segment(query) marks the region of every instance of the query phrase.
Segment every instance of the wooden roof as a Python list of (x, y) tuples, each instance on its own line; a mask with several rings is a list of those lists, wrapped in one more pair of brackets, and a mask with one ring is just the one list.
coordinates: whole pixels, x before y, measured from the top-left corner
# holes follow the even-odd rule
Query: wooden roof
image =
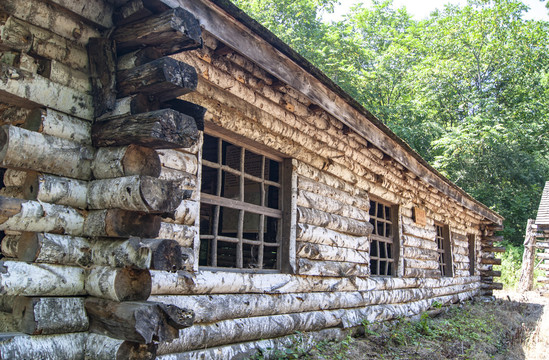
[(536, 223), (536, 225), (541, 226), (549, 226), (549, 180), (545, 185), (542, 195), (540, 203), (537, 214)]

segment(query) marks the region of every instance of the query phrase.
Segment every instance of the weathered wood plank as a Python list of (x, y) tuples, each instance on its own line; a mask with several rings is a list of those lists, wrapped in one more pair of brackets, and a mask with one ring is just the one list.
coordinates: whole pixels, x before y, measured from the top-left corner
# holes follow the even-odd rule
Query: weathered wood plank
[[(23, 107), (32, 108), (44, 106), (87, 120), (93, 120), (93, 112), (92, 97), (89, 95), (56, 83), (44, 77), (0, 63), (0, 93), (3, 102)], [(43, 91), (43, 89), (48, 89), (48, 91)]]
[(100, 147), (113, 146), (121, 146), (134, 144), (159, 149), (189, 147), (193, 145), (198, 139), (198, 131), (195, 122), (193, 118), (170, 109), (165, 109), (146, 113), (138, 114), (114, 118), (94, 123), (92, 127), (92, 139), (94, 146)]
[(199, 105), (180, 99), (174, 99), (165, 102), (169, 107), (177, 111), (190, 116), (194, 118), (197, 125), (198, 130), (203, 131), (204, 129), (204, 117), (207, 109)]
[(100, 0), (48, 0), (78, 15), (84, 19), (92, 22), (105, 29), (113, 27), (112, 18), (112, 14), (114, 10), (113, 6), (107, 2)]
[(117, 81), (118, 97), (120, 98), (139, 93), (156, 96), (161, 101), (168, 101), (195, 90), (198, 83), (198, 79), (196, 71), (194, 68), (184, 63), (168, 57), (164, 57), (132, 69), (117, 71)]
[(144, 20), (118, 26), (112, 34), (112, 39), (117, 42), (117, 48), (119, 53), (125, 53), (146, 46), (152, 46), (161, 51), (163, 55), (168, 55), (187, 50), (195, 49), (202, 46), (201, 29), (197, 18), (187, 11), (180, 7), (168, 10), (158, 15), (154, 15)]
[(142, 94), (135, 94), (130, 96), (122, 98), (116, 100), (115, 106), (113, 110), (109, 112), (107, 112), (101, 116), (95, 119), (95, 121), (102, 121), (114, 117), (144, 113), (160, 109), (161, 107), (160, 101), (153, 96)]
[(160, 303), (130, 301), (121, 303), (92, 298), (88, 298), (85, 303), (86, 309), (90, 317), (90, 331), (115, 338), (147, 344), (156, 341), (170, 341), (178, 337), (179, 330), (193, 325), (194, 315), (192, 311)]
[(98, 117), (115, 109), (117, 95), (116, 86), (116, 44), (114, 40), (105, 38), (90, 38), (87, 48), (89, 56), (89, 69), (92, 88), (92, 93), (94, 105), (94, 116)]
[(158, 0), (150, 0), (146, 1), (142, 0), (132, 0), (130, 1), (124, 0), (125, 4), (118, 7), (113, 14), (113, 22), (118, 26), (139, 20), (151, 16), (154, 14), (165, 12), (171, 8)]

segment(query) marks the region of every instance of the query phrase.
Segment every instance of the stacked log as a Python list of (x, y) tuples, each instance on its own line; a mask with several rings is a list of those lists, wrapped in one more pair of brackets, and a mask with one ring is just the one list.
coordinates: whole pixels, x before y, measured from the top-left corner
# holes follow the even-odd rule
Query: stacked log
[[(121, 358), (143, 359), (155, 357), (156, 347), (153, 342), (174, 340), (180, 329), (193, 324), (192, 311), (169, 305), (146, 301), (152, 291), (150, 270), (165, 271), (191, 270), (195, 267), (193, 250), (198, 209), (196, 191), (198, 127), (202, 128), (205, 108), (174, 99), (196, 88), (197, 76), (193, 67), (168, 57), (175, 52), (202, 46), (201, 33), (197, 19), (181, 8), (174, 9), (136, 1), (117, 12), (116, 24), (105, 20), (114, 8), (98, 0), (82, 8), (78, 2), (52, 1), (56, 3), (15, 1), (0, 6), (1, 97), (8, 108), (19, 109), (10, 116), (3, 114), (0, 132), (0, 164), (4, 181), (0, 194), (0, 219), (2, 258), (0, 262), (0, 294), (2, 331), (26, 333), (30, 336), (3, 337), (0, 346), (2, 358)], [(185, 163), (174, 170), (173, 159), (166, 166), (180, 175), (161, 177), (164, 166), (157, 152), (175, 148), (176, 160)], [(168, 225), (189, 227), (182, 242), (175, 241), (179, 228), (162, 227), (164, 217), (171, 219)], [(124, 59), (117, 73), (117, 57)], [(54, 346), (56, 354), (43, 350)], [(138, 3), (147, 11), (136, 11)], [(129, 66), (132, 57), (141, 59)], [(99, 31), (114, 26), (113, 31)], [(76, 14), (88, 19), (85, 23)]]
[(493, 290), (500, 290), (504, 286), (500, 283), (494, 282), (494, 277), (502, 276), (500, 272), (494, 271), (493, 266), (496, 265), (501, 265), (501, 259), (495, 257), (495, 252), (500, 252), (505, 249), (495, 245), (503, 240), (503, 236), (498, 236), (494, 234), (497, 232), (503, 230), (503, 226), (490, 224), (485, 226), (483, 234), (480, 239), (481, 248), (479, 252), (480, 271), (482, 287), (482, 295), (487, 296), (493, 296)]

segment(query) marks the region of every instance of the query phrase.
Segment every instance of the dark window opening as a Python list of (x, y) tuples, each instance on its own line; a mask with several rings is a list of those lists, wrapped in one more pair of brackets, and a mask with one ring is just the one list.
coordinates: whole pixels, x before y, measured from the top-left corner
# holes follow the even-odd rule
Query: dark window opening
[(395, 275), (395, 260), (398, 255), (397, 252), (398, 244), (393, 235), (399, 232), (393, 228), (398, 225), (396, 221), (393, 217), (393, 214), (397, 213), (396, 206), (390, 206), (377, 201), (370, 200), (370, 222), (373, 227), (370, 243), (370, 271), (372, 275)]

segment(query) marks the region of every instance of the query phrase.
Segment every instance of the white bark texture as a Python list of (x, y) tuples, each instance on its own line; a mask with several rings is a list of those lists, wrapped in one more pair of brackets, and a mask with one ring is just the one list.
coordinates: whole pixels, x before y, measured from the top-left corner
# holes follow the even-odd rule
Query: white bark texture
[(86, 331), (89, 325), (88, 318), (84, 306), (84, 298), (72, 297), (47, 297), (41, 298), (19, 297), (15, 300), (13, 312), (14, 316), (19, 322), (20, 331), (30, 335), (46, 335), (66, 333), (72, 333)]
[(327, 213), (335, 214), (360, 221), (367, 222), (369, 221), (369, 215), (368, 211), (357, 208), (325, 196), (304, 190), (298, 190), (297, 205), (308, 208), (321, 210)]
[(183, 200), (180, 204), (175, 211), (173, 220), (171, 219), (165, 219), (165, 221), (170, 222), (172, 221), (177, 224), (188, 225), (194, 225), (198, 217), (200, 208), (200, 203), (197, 201), (187, 200)]
[(21, 235), (20, 245), (18, 249), (18, 259), (23, 261), (32, 262), (57, 264), (87, 266), (91, 265), (91, 253), (88, 239), (80, 237), (45, 233), (33, 233), (27, 232)]
[(23, 126), (25, 129), (69, 140), (86, 145), (91, 145), (91, 121), (80, 119), (60, 112), (55, 110), (45, 108), (47, 109), (34, 109), (27, 117)]
[(297, 206), (297, 221), (299, 222), (326, 228), (357, 236), (367, 236), (371, 234), (372, 230), (372, 225), (368, 222), (359, 221), (334, 214), (332, 214), (318, 210)]
[(168, 239), (177, 241), (177, 243), (183, 247), (192, 247), (195, 235), (198, 233), (198, 229), (196, 226), (192, 226), (176, 224), (166, 222), (162, 222), (161, 224), (159, 233), (157, 237), (159, 239)]
[(156, 177), (160, 176), (160, 161), (157, 153), (152, 149), (134, 145), (120, 147), (115, 147), (99, 148), (96, 153), (92, 166), (93, 175), (97, 179), (104, 179), (115, 178), (134, 175), (146, 175)]
[(49, 335), (32, 335), (12, 334), (4, 336), (0, 338), (0, 354), (3, 359), (35, 359), (48, 360), (71, 359), (83, 359), (87, 335), (86, 333), (70, 333), (72, 334)]
[(33, 200), (37, 200), (41, 202), (52, 203), (60, 205), (65, 205), (77, 208), (84, 209), (87, 207), (87, 200), (88, 182), (80, 180), (46, 174), (40, 174), (32, 172), (26, 178), (26, 182), (24, 188), (24, 194), (26, 199)]
[(358, 189), (353, 189), (351, 193), (337, 189), (314, 180), (312, 180), (302, 176), (298, 176), (298, 188), (310, 192), (323, 196), (332, 198), (351, 206), (358, 208), (367, 212), (369, 211), (370, 205), (368, 194), (364, 191), (354, 194)]
[(21, 205), (20, 211), (15, 215), (8, 218), (0, 218), (0, 230), (26, 231), (31, 232), (40, 232), (61, 233), (75, 235), (81, 235), (83, 230), (84, 218), (79, 212), (72, 208), (60, 205), (44, 203), (36, 201), (24, 201)]
[(334, 261), (326, 261), (312, 260), (301, 258), (297, 259), (297, 274), (302, 275), (324, 276), (329, 277), (340, 277), (359, 276), (366, 277), (370, 275), (370, 268), (368, 264), (364, 264), (348, 262)]
[(86, 280), (85, 287), (88, 294), (96, 297), (116, 301), (130, 301), (145, 300), (149, 297), (151, 290), (151, 278), (148, 270), (140, 270), (124, 268), (120, 269), (109, 267), (104, 267), (96, 266), (90, 270)]
[(297, 239), (304, 242), (308, 242), (318, 244), (349, 248), (364, 251), (369, 251), (370, 246), (370, 242), (367, 236), (354, 236), (342, 233), (332, 230), (323, 227), (298, 223), (297, 226)]
[(147, 345), (115, 339), (110, 337), (92, 333), (88, 333), (86, 338), (84, 359), (103, 360), (152, 360), (156, 358), (156, 344), (147, 344)]
[(198, 163), (196, 155), (190, 154), (188, 153), (170, 149), (163, 149), (161, 150), (157, 150), (162, 166), (168, 168), (186, 172), (193, 175), (197, 174), (198, 167)]
[(313, 260), (336, 261), (350, 262), (362, 264), (369, 264), (370, 258), (369, 253), (365, 251), (360, 251), (348, 248), (337, 247), (326, 245), (316, 244), (304, 242), (298, 242), (296, 256)]
[(9, 125), (5, 125), (0, 130), (0, 157), (1, 165), (9, 168), (24, 169), (44, 172), (79, 179), (86, 180), (91, 177), (91, 163), (93, 159), (94, 152), (93, 148), (84, 146), (72, 141), (30, 131)]
[(0, 295), (46, 296), (69, 296), (82, 295), (86, 293), (84, 287), (86, 276), (84, 269), (77, 267), (43, 264), (29, 264), (24, 262), (14, 261), (0, 261)]

